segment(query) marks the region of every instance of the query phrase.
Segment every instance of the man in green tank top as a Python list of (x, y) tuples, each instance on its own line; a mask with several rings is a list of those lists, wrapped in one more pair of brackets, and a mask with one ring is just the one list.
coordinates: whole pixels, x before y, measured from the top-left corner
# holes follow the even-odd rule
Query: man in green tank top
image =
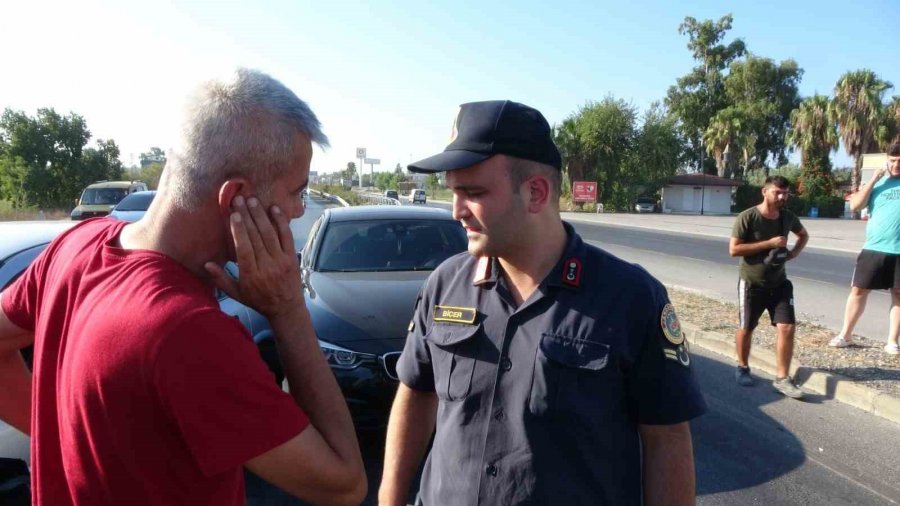
[[(776, 391), (793, 398), (802, 398), (803, 392), (795, 386), (789, 374), (792, 355), (796, 320), (794, 311), (793, 286), (786, 276), (785, 263), (799, 255), (809, 239), (808, 233), (794, 214), (784, 208), (789, 196), (788, 180), (780, 176), (768, 176), (762, 190), (763, 202), (740, 213), (735, 220), (729, 246), (730, 256), (740, 256), (738, 285), (740, 314), (740, 324), (736, 334), (736, 346), (738, 366), (735, 372), (736, 381), (743, 386), (752, 386), (754, 382), (749, 369), (749, 362), (752, 334), (763, 312), (768, 311), (772, 325), (777, 327), (776, 361), (777, 375), (773, 385)], [(787, 235), (792, 231), (798, 238), (792, 250), (787, 248)]]

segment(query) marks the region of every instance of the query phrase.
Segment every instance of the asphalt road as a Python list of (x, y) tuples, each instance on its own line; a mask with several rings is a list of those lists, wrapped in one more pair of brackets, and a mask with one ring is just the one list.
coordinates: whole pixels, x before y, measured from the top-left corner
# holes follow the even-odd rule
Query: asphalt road
[[(694, 367), (709, 406), (709, 412), (692, 423), (699, 505), (789, 504), (796, 505), (883, 505), (900, 503), (900, 452), (896, 452), (900, 426), (821, 396), (810, 395), (806, 402), (789, 400), (771, 390), (771, 377), (758, 377), (757, 386), (750, 388), (738, 387), (732, 380), (732, 365), (717, 355), (696, 348), (693, 352)], [(716, 241), (707, 239), (699, 254), (695, 242), (651, 234), (647, 236), (616, 228), (595, 230), (577, 225), (578, 230), (591, 240), (616, 248), (630, 248), (624, 253), (645, 252), (651, 260), (653, 251), (667, 251), (666, 256), (683, 255), (683, 263), (723, 264), (731, 259), (716, 252)], [(370, 492), (365, 505), (374, 505), (382, 469), (384, 433), (359, 434), (368, 474)], [(250, 500), (249, 505), (296, 505), (301, 503), (269, 489), (251, 476), (248, 480), (248, 492), (262, 494)], [(822, 277), (821, 284), (839, 282), (824, 264), (840, 261), (840, 256), (814, 252), (810, 257), (809, 275)], [(307, 229), (324, 208), (323, 201), (313, 199), (304, 218)], [(307, 235), (299, 220), (294, 220), (295, 238)], [(727, 266), (733, 276), (733, 265)]]
[[(603, 224), (573, 222), (573, 226), (585, 240), (631, 262), (640, 264), (666, 285), (697, 291), (705, 295), (731, 302), (737, 302), (737, 259), (727, 255), (728, 239), (641, 228), (628, 228)], [(799, 318), (824, 326), (838, 332), (842, 325), (845, 306), (856, 258), (854, 253), (807, 247), (800, 256), (787, 264), (788, 277), (794, 283), (795, 305)], [(885, 291), (871, 292), (866, 310), (856, 327), (855, 334), (878, 340), (886, 340), (889, 313), (891, 304), (890, 295)], [(450, 209), (448, 204), (428, 202), (429, 206)]]

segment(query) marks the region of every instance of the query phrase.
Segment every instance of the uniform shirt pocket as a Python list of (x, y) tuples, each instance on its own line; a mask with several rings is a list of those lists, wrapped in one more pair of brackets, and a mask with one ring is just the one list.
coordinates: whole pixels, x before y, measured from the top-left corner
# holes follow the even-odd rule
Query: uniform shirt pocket
[(610, 387), (614, 385), (617, 375), (611, 374), (613, 368), (609, 367), (612, 353), (610, 345), (564, 335), (544, 333), (537, 348), (529, 407), (532, 413), (539, 416), (550, 414), (584, 417), (596, 421), (609, 409), (606, 397), (612, 394)]
[(448, 323), (435, 323), (425, 336), (425, 340), (430, 344), (434, 373), (436, 393), (441, 400), (448, 401), (456, 401), (465, 398), (470, 391), (476, 358), (477, 337), (481, 330), (481, 325), (468, 325)]

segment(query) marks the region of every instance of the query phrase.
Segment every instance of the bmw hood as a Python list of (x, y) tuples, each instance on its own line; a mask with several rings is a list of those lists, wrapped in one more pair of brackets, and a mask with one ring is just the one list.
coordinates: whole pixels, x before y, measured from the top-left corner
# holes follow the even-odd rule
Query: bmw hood
[(393, 271), (389, 272), (310, 272), (306, 294), (306, 302), (319, 338), (336, 344), (347, 345), (355, 342), (376, 340), (384, 342), (399, 340), (401, 347), (414, 311), (417, 295), (431, 271)]

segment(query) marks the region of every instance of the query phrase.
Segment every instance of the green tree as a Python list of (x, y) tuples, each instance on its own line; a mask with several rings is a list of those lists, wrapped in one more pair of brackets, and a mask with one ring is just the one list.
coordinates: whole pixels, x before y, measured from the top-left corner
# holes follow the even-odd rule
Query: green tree
[(715, 161), (718, 176), (731, 178), (738, 174), (738, 161), (743, 159), (745, 168), (753, 151), (756, 138), (752, 127), (751, 120), (743, 109), (739, 107), (727, 107), (716, 114), (704, 134), (704, 142), (705, 148)]
[(841, 76), (834, 89), (833, 110), (833, 120), (837, 123), (845, 149), (849, 155), (855, 158), (855, 164), (852, 176), (851, 191), (855, 192), (859, 189), (862, 155), (877, 149), (877, 141), (876, 134), (882, 119), (882, 96), (892, 87), (891, 83), (883, 80), (870, 70), (863, 69), (849, 72)]
[(30, 206), (38, 206), (42, 208), (70, 207), (83, 187), (99, 179), (116, 179), (121, 177), (122, 166), (118, 159), (119, 149), (113, 140), (98, 140), (96, 147), (86, 147), (91, 135), (83, 118), (73, 112), (64, 117), (51, 108), (38, 109), (36, 117), (31, 117), (23, 112), (6, 109), (0, 119), (0, 157), (4, 158), (5, 174), (15, 174), (16, 179), (14, 183), (4, 185), (5, 191), (16, 191), (19, 195), (11, 196), (11, 200)]
[(827, 166), (830, 172), (830, 165), (829, 154), (837, 150), (839, 140), (837, 127), (833, 120), (833, 115), (831, 111), (831, 103), (828, 97), (817, 94), (802, 101), (797, 109), (792, 112), (790, 117), (791, 129), (787, 132), (786, 139), (789, 144), (800, 150), (801, 154), (801, 166)]
[(638, 193), (656, 193), (665, 183), (668, 178), (675, 175), (685, 156), (686, 145), (677, 128), (676, 119), (658, 103), (653, 105), (644, 115), (643, 123), (636, 135), (628, 167), (629, 179), (634, 181), (635, 194), (627, 201), (632, 202)]
[(426, 187), (431, 190), (431, 196), (434, 197), (438, 188), (440, 188), (440, 180), (437, 174), (433, 173), (428, 175), (425, 182)]
[(725, 94), (729, 106), (740, 110), (747, 137), (755, 139), (752, 145), (744, 145), (744, 154), (753, 154), (745, 160), (744, 169), (749, 170), (767, 168), (769, 159), (775, 166), (787, 164), (785, 137), (790, 121), (790, 114), (800, 103), (798, 88), (803, 72), (794, 60), (789, 59), (776, 64), (773, 60), (748, 54), (744, 59), (736, 60), (731, 63), (728, 74), (724, 80)]
[(147, 183), (149, 189), (158, 189), (160, 179), (165, 165), (161, 163), (151, 163), (143, 167), (139, 171), (138, 179), (139, 179)]
[[(681, 131), (689, 146), (688, 157), (699, 165), (702, 138), (716, 113), (728, 106), (723, 71), (735, 60), (746, 53), (745, 43), (740, 39), (736, 39), (726, 44), (723, 42), (727, 33), (732, 27), (733, 17), (729, 14), (716, 21), (709, 20), (699, 21), (692, 17), (686, 17), (679, 27), (679, 34), (687, 35), (689, 39), (687, 46), (698, 63), (688, 74), (678, 79), (676, 85), (669, 88), (665, 101), (667, 108), (678, 118)], [(711, 164), (704, 164), (702, 171), (712, 173)]]
[(900, 142), (900, 96), (894, 96), (889, 104), (884, 108), (881, 121), (876, 135), (879, 146), (882, 151), (887, 151), (889, 145), (895, 142)]
[(351, 161), (352, 162), (348, 162), (346, 167), (341, 173), (341, 178), (350, 180), (352, 181), (357, 172), (355, 163)]

